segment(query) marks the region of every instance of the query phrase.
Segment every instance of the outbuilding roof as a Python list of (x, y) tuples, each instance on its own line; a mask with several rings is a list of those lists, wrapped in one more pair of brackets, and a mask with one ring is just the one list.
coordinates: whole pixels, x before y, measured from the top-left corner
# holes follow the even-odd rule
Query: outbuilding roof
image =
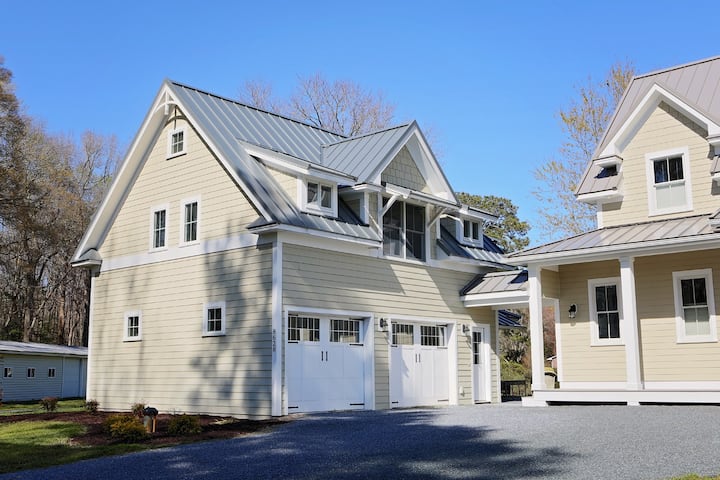
[(0, 341), (0, 354), (42, 355), (59, 356), (88, 357), (88, 347), (81, 347), (57, 345), (37, 343), (8, 341)]

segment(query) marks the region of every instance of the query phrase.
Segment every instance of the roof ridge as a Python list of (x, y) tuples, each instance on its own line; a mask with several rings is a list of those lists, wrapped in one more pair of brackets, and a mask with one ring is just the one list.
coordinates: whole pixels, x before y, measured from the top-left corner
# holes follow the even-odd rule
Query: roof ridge
[(327, 144), (321, 145), (321, 148), (324, 148), (336, 145), (345, 142), (355, 140), (385, 132), (410, 126), (413, 122), (410, 122), (403, 124), (385, 128), (351, 137), (347, 137), (341, 140)]
[(704, 63), (708, 63), (713, 61), (720, 60), (720, 56), (716, 56), (689, 62), (684, 64), (672, 66), (667, 68), (656, 70), (643, 74), (637, 75), (632, 79), (639, 79), (661, 74), (697, 65)]
[(254, 110), (258, 112), (270, 115), (317, 130), (332, 134), (347, 139), (348, 137), (341, 133), (322, 128), (289, 116), (257, 107), (220, 95), (182, 83), (169, 79), (167, 81), (172, 84), (177, 86), (195, 91), (228, 102)]

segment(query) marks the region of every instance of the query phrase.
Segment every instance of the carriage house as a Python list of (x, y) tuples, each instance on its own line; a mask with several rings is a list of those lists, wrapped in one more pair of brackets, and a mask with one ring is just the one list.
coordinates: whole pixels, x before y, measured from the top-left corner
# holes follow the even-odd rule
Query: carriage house
[(460, 294), (483, 273), (507, 270), (501, 250), (482, 234), (485, 223), (497, 220), (491, 214), (460, 204), (415, 122), (350, 138), (167, 80), (157, 95), (109, 191), (78, 248), (73, 263), (93, 270), (87, 394), (107, 409), (128, 409), (134, 402), (145, 402), (162, 410), (253, 417), (277, 416), (297, 412), (499, 402), (499, 366), (496, 344), (498, 326), (497, 309), (467, 305)]

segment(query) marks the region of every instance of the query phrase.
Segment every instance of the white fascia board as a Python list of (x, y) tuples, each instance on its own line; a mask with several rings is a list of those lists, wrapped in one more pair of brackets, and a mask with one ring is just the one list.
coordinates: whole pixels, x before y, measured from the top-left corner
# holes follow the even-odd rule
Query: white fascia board
[(674, 108), (682, 112), (692, 120), (708, 131), (708, 137), (714, 138), (720, 136), (720, 126), (705, 115), (658, 84), (654, 84), (642, 100), (607, 145), (600, 155), (602, 157), (617, 155), (622, 151), (627, 143), (637, 132), (640, 127), (654, 110), (662, 100), (669, 104)]
[(707, 234), (697, 237), (687, 237), (652, 241), (635, 244), (625, 244), (606, 247), (599, 247), (573, 251), (562, 251), (543, 254), (527, 255), (506, 258), (508, 264), (518, 266), (524, 266), (531, 263), (540, 265), (544, 268), (548, 265), (560, 265), (599, 261), (604, 260), (617, 259), (619, 255), (635, 257), (653, 255), (678, 253), (716, 248), (720, 248), (720, 235), (713, 235), (713, 238), (706, 238)]
[(88, 249), (98, 247), (109, 227), (109, 224), (115, 216), (116, 211), (129, 191), (128, 187), (133, 181), (136, 176), (136, 171), (140, 164), (146, 157), (154, 139), (162, 128), (162, 121), (165, 117), (166, 106), (178, 104), (172, 99), (167, 80), (161, 87), (132, 142), (111, 185), (100, 204), (82, 238), (72, 258), (71, 263), (78, 260)]
[(492, 222), (496, 222), (499, 220), (499, 216), (477, 209), (463, 203), (457, 213), (465, 217), (475, 219)]
[(460, 298), (466, 307), (476, 307), (502, 305), (510, 305), (527, 304), (529, 301), (529, 293), (525, 290), (519, 290), (517, 291), (498, 292), (490, 293), (465, 295)]
[(618, 202), (623, 200), (624, 196), (618, 189), (614, 189), (612, 190), (608, 190), (583, 194), (576, 196), (577, 200), (585, 203), (592, 204), (596, 204), (600, 205), (606, 203), (611, 203)]
[(397, 195), (405, 199), (409, 198), (420, 202), (443, 207), (447, 207), (454, 210), (458, 210), (458, 205), (455, 203), (433, 195), (415, 191), (407, 188), (392, 184), (386, 182), (386, 184), (382, 191), (393, 196)]
[(249, 155), (260, 158), (265, 163), (269, 164), (278, 169), (287, 173), (300, 174), (337, 183), (355, 183), (356, 179), (355, 177), (323, 167), (293, 156), (272, 150), (263, 148), (244, 141), (237, 140)]
[(457, 202), (454, 192), (431, 150), (416, 122), (412, 123), (411, 134), (406, 143), (408, 149), (415, 160), (418, 168), (428, 184), (433, 194), (452, 202)]

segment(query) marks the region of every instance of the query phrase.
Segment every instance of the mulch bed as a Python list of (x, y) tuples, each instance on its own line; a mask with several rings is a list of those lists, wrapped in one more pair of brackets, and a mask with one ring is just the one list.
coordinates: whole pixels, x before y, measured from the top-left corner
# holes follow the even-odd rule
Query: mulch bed
[[(202, 427), (202, 432), (194, 435), (180, 436), (170, 436), (167, 432), (168, 423), (172, 415), (161, 414), (157, 416), (156, 431), (145, 443), (155, 446), (166, 446), (208, 440), (232, 438), (273, 428), (286, 422), (286, 420), (244, 420), (227, 417), (220, 417), (201, 415), (197, 417)], [(109, 416), (121, 412), (98, 412), (94, 414), (87, 412), (72, 412), (70, 413), (52, 413), (0, 416), (0, 423), (4, 423), (24, 421), (58, 421), (79, 423), (86, 426), (86, 433), (79, 437), (73, 438), (72, 442), (78, 445), (105, 445), (117, 443), (103, 428), (103, 422)]]

